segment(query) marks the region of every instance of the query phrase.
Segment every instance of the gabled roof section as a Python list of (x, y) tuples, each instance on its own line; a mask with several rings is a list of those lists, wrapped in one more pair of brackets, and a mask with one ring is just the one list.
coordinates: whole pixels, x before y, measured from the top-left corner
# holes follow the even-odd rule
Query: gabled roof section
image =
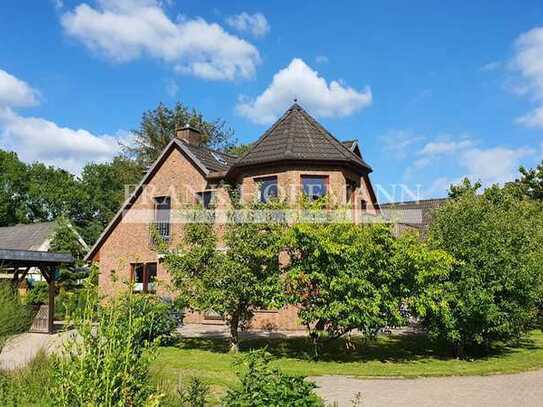
[(208, 168), (201, 159), (204, 155), (200, 149), (195, 146), (191, 146), (180, 140), (174, 137), (164, 149), (159, 157), (155, 162), (148, 170), (142, 180), (138, 185), (130, 196), (123, 204), (111, 221), (104, 230), (85, 258), (86, 262), (92, 260), (104, 242), (113, 230), (116, 225), (122, 220), (124, 212), (131, 208), (146, 186), (175, 148), (183, 153), (202, 174), (205, 178), (214, 171)]
[(294, 103), (280, 119), (268, 130), (262, 136), (251, 148), (248, 152), (233, 164), (231, 169), (243, 167), (282, 161), (295, 161), (342, 162), (357, 167), (365, 172), (371, 172), (371, 167), (366, 163), (349, 148), (338, 140), (312, 117), (298, 104)]
[(0, 227), (0, 249), (23, 250), (37, 250), (54, 235), (57, 223), (53, 221), (54, 222), (47, 222), (27, 224), (19, 224), (14, 226)]

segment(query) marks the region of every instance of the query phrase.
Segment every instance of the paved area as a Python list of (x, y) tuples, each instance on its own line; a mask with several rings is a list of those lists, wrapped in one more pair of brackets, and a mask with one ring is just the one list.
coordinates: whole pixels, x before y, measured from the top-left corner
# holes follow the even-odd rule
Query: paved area
[(25, 333), (10, 337), (0, 353), (0, 370), (13, 370), (24, 366), (32, 360), (41, 351), (45, 351), (47, 355), (60, 349), (64, 340), (66, 340), (71, 334), (71, 332), (63, 332), (51, 335), (36, 333)]
[[(212, 338), (229, 337), (229, 330), (227, 326), (223, 324), (189, 324), (181, 326), (177, 329), (177, 333), (182, 337), (190, 338), (199, 337), (210, 337)], [(248, 330), (240, 332), (240, 338), (281, 338), (303, 336), (307, 334), (305, 330), (294, 330), (286, 331), (276, 330), (272, 331), (258, 330)]]
[(368, 380), (337, 376), (328, 376), (314, 377), (310, 379), (320, 385), (316, 392), (329, 402), (337, 402), (339, 406), (353, 406), (352, 401), (355, 397), (356, 393), (360, 392), (360, 407), (462, 407), (543, 407), (543, 370), (538, 371), (509, 375), (411, 379), (388, 379)]

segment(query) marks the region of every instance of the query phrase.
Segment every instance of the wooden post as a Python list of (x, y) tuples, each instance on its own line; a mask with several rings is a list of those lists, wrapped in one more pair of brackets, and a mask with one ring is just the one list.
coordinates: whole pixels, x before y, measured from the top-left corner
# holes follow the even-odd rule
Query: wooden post
[(52, 268), (49, 269), (50, 276), (50, 280), (48, 283), (48, 333), (53, 335), (54, 331), (54, 324), (55, 302), (55, 285), (54, 272)]

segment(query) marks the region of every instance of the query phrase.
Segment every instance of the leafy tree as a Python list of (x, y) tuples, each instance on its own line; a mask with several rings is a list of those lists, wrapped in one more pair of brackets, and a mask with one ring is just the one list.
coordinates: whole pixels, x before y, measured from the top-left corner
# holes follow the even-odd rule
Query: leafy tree
[(171, 108), (161, 103), (155, 109), (144, 112), (142, 118), (139, 128), (133, 131), (135, 138), (133, 145), (125, 145), (124, 149), (126, 153), (144, 165), (149, 165), (155, 161), (165, 147), (175, 135), (176, 128), (189, 125), (202, 131), (203, 135), (202, 143), (213, 148), (221, 149), (232, 146), (233, 129), (227, 128), (225, 122), (219, 119), (212, 121), (206, 120), (201, 113), (178, 102)]
[(18, 223), (24, 215), (22, 210), (25, 200), (27, 185), (26, 165), (19, 160), (17, 155), (13, 152), (9, 152), (0, 150), (0, 226), (6, 226)]
[(457, 356), (463, 357), (465, 345), (480, 344), (488, 345), (494, 340), (508, 340), (520, 337), (533, 324), (536, 313), (536, 306), (543, 280), (543, 213), (541, 203), (519, 196), (517, 188), (512, 184), (502, 188), (495, 186), (489, 188), (479, 195), (472, 189), (467, 189), (437, 210), (429, 234), (429, 241), (433, 247), (445, 250), (455, 258), (454, 269), (440, 286), (442, 292), (438, 299), (421, 314), (424, 324), (432, 335), (446, 340), (454, 346)]
[(403, 326), (407, 321), (406, 307), (412, 302), (412, 298), (424, 298), (424, 292), (417, 282), (424, 278), (437, 278), (447, 274), (452, 260), (443, 252), (430, 250), (414, 237), (408, 235), (398, 239), (393, 236), (390, 228), (384, 225), (356, 225), (351, 223), (307, 224), (300, 223), (292, 226), (287, 235), (287, 248), (290, 258), (290, 263), (287, 268), (286, 289), (290, 303), (300, 306), (298, 315), (309, 331), (315, 347), (315, 358), (318, 354), (321, 342), (333, 340), (355, 329), (370, 337), (374, 337), (381, 329), (391, 326)]
[(247, 153), (252, 146), (252, 144), (248, 143), (242, 143), (240, 144), (234, 145), (226, 148), (225, 151), (228, 154), (238, 157), (240, 157)]
[(521, 176), (516, 182), (521, 188), (524, 193), (531, 198), (536, 200), (543, 201), (543, 161), (534, 169), (527, 169), (522, 165), (519, 170), (521, 174)]
[(304, 377), (288, 375), (270, 365), (271, 355), (264, 351), (253, 351), (238, 360), (237, 365), (238, 369), (237, 374), (242, 385), (238, 388), (227, 389), (227, 393), (220, 403), (224, 407), (267, 407), (300, 406), (315, 407), (324, 405), (321, 399), (314, 392), (316, 386), (313, 382), (306, 381)]
[(124, 157), (117, 156), (109, 163), (89, 163), (83, 169), (80, 179), (81, 188), (83, 192), (85, 205), (79, 218), (75, 222), (80, 228), (81, 234), (86, 242), (93, 243), (121, 206), (132, 189), (141, 179), (144, 169), (139, 163)]
[(32, 222), (51, 221), (62, 215), (72, 218), (76, 218), (83, 211), (84, 199), (76, 177), (67, 171), (40, 163), (34, 163), (28, 166), (27, 175), (28, 179), (27, 190), (27, 194), (25, 197), (25, 222)]
[(477, 192), (481, 188), (482, 184), (478, 181), (472, 183), (468, 178), (464, 178), (460, 184), (456, 185), (450, 185), (449, 198), (455, 198), (461, 195), (466, 192)]
[(184, 227), (184, 246), (177, 251), (166, 253), (165, 262), (182, 297), (186, 299), (190, 308), (203, 312), (215, 312), (222, 316), (230, 326), (231, 351), (237, 351), (239, 343), (239, 329), (249, 322), (255, 309), (272, 307), (280, 305), (281, 294), (279, 256), (283, 225), (272, 220), (262, 223), (245, 222), (241, 223), (230, 223), (226, 225), (223, 241), (228, 250), (218, 250), (219, 239), (212, 223), (187, 223)]

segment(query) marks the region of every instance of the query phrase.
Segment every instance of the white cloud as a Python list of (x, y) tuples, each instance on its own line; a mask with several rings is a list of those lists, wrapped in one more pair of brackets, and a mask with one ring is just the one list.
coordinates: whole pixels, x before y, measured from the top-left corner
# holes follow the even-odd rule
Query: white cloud
[(420, 155), (431, 156), (429, 155), (449, 154), (457, 152), (473, 146), (473, 141), (468, 139), (457, 141), (433, 141), (426, 144), (419, 152)]
[(256, 13), (251, 15), (243, 11), (241, 14), (230, 16), (225, 19), (226, 23), (231, 27), (235, 29), (240, 32), (247, 32), (256, 37), (261, 37), (265, 35), (270, 31), (270, 27), (266, 18), (262, 13)]
[(495, 147), (486, 149), (471, 148), (462, 153), (460, 164), (468, 170), (468, 177), (474, 179), (480, 179), (484, 185), (496, 183), (502, 183), (514, 179), (520, 165), (520, 160), (525, 157), (533, 155), (535, 151), (529, 148), (516, 148)]
[(501, 68), (502, 66), (502, 62), (498, 61), (494, 61), (484, 64), (480, 69), (480, 70), (486, 72), (495, 71)]
[(260, 63), (259, 51), (250, 43), (226, 32), (219, 24), (206, 22), (203, 18), (190, 19), (181, 17), (178, 21), (172, 21), (166, 14), (161, 3), (154, 0), (98, 0), (96, 8), (84, 3), (62, 15), (61, 22), (66, 34), (80, 41), (91, 50), (101, 53), (116, 62), (127, 62), (145, 55), (173, 65), (178, 72), (189, 73), (202, 78), (213, 80), (233, 80), (237, 78), (250, 78), (254, 76), (256, 65)]
[(275, 74), (271, 83), (265, 91), (254, 100), (250, 100), (242, 96), (236, 108), (239, 113), (256, 123), (265, 124), (272, 123), (292, 102), (297, 97), (301, 104), (313, 114), (323, 117), (338, 117), (347, 116), (370, 105), (372, 101), (372, 94), (369, 87), (358, 91), (337, 81), (328, 82), (315, 71), (310, 68), (302, 59), (294, 58), (288, 66)]
[[(497, 183), (503, 183), (514, 179), (523, 158), (533, 156), (537, 153), (534, 149), (524, 147), (514, 148), (499, 146), (488, 148), (478, 148), (472, 139), (464, 138), (457, 141), (450, 141), (450, 135), (448, 140), (443, 138), (427, 143), (417, 154), (423, 157), (416, 160), (408, 170), (411, 173), (434, 164), (439, 165), (444, 162), (451, 164), (464, 173), (459, 179), (467, 177), (475, 181), (480, 180), (485, 186)], [(435, 181), (431, 188), (435, 189), (437, 185), (445, 185), (442, 177), (440, 182)]]
[(84, 129), (74, 129), (62, 127), (51, 121), (42, 118), (21, 116), (9, 108), (0, 108), (0, 144), (3, 149), (16, 151), (22, 160), (26, 162), (40, 161), (50, 165), (54, 165), (63, 168), (76, 174), (80, 173), (83, 166), (89, 161), (101, 162), (109, 160), (119, 152), (118, 137), (105, 135), (97, 136)]
[(0, 69), (0, 108), (5, 106), (20, 107), (26, 107), (38, 104), (38, 96), (37, 91), (31, 88), (28, 84), (5, 71)]
[(543, 27), (537, 27), (525, 33), (524, 33), (517, 38), (515, 45), (516, 52), (511, 64), (521, 75), (523, 83), (514, 87), (517, 89), (522, 89), (524, 93), (529, 93), (535, 100), (539, 106), (533, 111), (517, 119), (517, 122), (528, 127), (538, 127), (543, 128)]
[(0, 148), (17, 152), (20, 158), (27, 162), (39, 161), (60, 167), (72, 172), (78, 174), (86, 163), (91, 161), (100, 162), (109, 160), (119, 152), (119, 140), (127, 140), (130, 136), (127, 132), (114, 136), (105, 135), (101, 136), (95, 135), (86, 130), (62, 127), (51, 121), (36, 117), (23, 117), (12, 108), (30, 106), (38, 104), (36, 93), (28, 84), (4, 71), (0, 70)]
[(394, 154), (397, 158), (402, 158), (406, 156), (411, 148), (416, 144), (424, 140), (424, 137), (420, 135), (407, 130), (400, 130), (394, 129), (387, 132), (379, 138), (385, 152)]

